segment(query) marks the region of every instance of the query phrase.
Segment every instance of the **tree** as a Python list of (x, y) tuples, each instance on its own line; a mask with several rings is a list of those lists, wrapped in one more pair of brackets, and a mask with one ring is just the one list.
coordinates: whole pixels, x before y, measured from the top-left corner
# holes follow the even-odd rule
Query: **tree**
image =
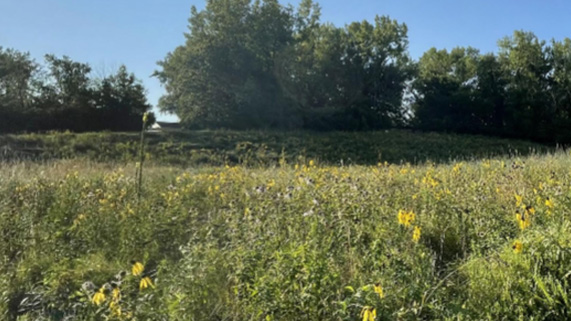
[(100, 127), (111, 130), (140, 130), (142, 115), (152, 108), (147, 101), (144, 88), (132, 73), (128, 73), (126, 66), (122, 65), (114, 75), (104, 77), (94, 88), (94, 94), (95, 104), (100, 116)]
[(345, 107), (345, 113), (355, 121), (354, 129), (373, 129), (393, 127), (404, 124), (405, 110), (402, 106), (402, 100), (406, 82), (412, 78), (413, 65), (408, 53), (407, 26), (385, 16), (377, 16), (373, 25), (366, 21), (353, 23), (345, 28), (344, 37), (344, 49), (341, 63), (344, 67), (344, 82), (339, 91), (341, 96), (340, 105)]
[(506, 93), (507, 81), (505, 73), (496, 55), (492, 54), (487, 54), (480, 57), (477, 66), (477, 86), (474, 100), (478, 101), (480, 105), (479, 109), (482, 116), (486, 121), (485, 125), (486, 129), (481, 133), (500, 135), (504, 135), (506, 123)]
[(413, 107), (415, 115), (415, 125), (422, 129), (433, 130), (444, 130), (475, 133), (482, 132), (489, 122), (489, 112), (483, 110), (480, 102), (475, 99), (474, 92), (479, 84), (477, 75), (480, 57), (478, 50), (470, 47), (466, 48), (453, 48), (450, 52), (446, 50), (429, 49), (420, 59), (418, 66), (418, 77), (414, 84), (415, 101)]
[(552, 78), (551, 87), (549, 91), (555, 115), (553, 131), (555, 135), (554, 139), (558, 142), (571, 142), (571, 133), (568, 128), (571, 128), (571, 39), (565, 38), (562, 42), (552, 41), (551, 57), (552, 69), (551, 76)]
[(375, 25), (366, 21), (353, 23), (345, 28), (338, 28), (330, 24), (319, 25), (318, 14), (309, 15), (310, 12), (318, 13), (318, 7), (312, 7), (311, 1), (303, 2), (296, 21), (302, 21), (296, 29), (294, 52), (289, 74), (285, 73), (285, 87), (303, 115), (303, 127), (313, 129), (340, 129), (361, 130), (393, 127), (404, 124), (406, 110), (401, 106), (405, 84), (412, 78), (413, 64), (407, 53), (406, 25), (400, 24), (387, 17), (375, 17)]
[(532, 32), (516, 31), (512, 37), (507, 37), (499, 41), (499, 60), (507, 79), (506, 129), (508, 135), (517, 137), (532, 138), (542, 140), (550, 140), (552, 123), (554, 112), (549, 95), (551, 88), (550, 82), (551, 64), (549, 58), (549, 49), (544, 41), (540, 41)]
[(45, 86), (44, 90), (50, 93), (55, 99), (59, 108), (68, 109), (77, 109), (91, 105), (92, 99), (92, 84), (89, 75), (91, 71), (91, 67), (87, 64), (73, 61), (67, 56), (59, 58), (54, 55), (46, 55), (45, 58), (49, 72), (49, 79)]
[(203, 11), (198, 11), (193, 6), (189, 23), (189, 32), (186, 36), (186, 43), (168, 55), (159, 65), (162, 69), (155, 74), (165, 86), (167, 93), (159, 102), (159, 107), (164, 111), (177, 113), (183, 123), (197, 127), (216, 126), (240, 128), (255, 127), (282, 127), (287, 125), (287, 120), (280, 116), (285, 114), (286, 107), (275, 72), (276, 61), (291, 40), (292, 19), (290, 11), (282, 6), (275, 0), (256, 1), (252, 6), (247, 0), (210, 0)]
[(155, 73), (165, 87), (167, 94), (161, 98), (159, 106), (163, 111), (176, 113), (188, 126), (248, 128), (273, 127), (280, 128), (301, 127), (313, 129), (369, 129), (390, 127), (404, 123), (402, 97), (406, 82), (411, 79), (413, 64), (407, 53), (407, 27), (387, 17), (376, 17), (374, 24), (364, 21), (341, 28), (319, 22), (320, 7), (310, 0), (303, 0), (295, 14), (291, 7), (283, 7), (275, 0), (257, 1), (251, 4), (248, 0), (210, 0), (203, 11), (192, 10), (185, 44), (177, 48), (159, 63), (160, 70)]
[(34, 82), (34, 78), (38, 68), (37, 64), (31, 59), (28, 53), (22, 53), (12, 49), (4, 49), (0, 46), (0, 132), (12, 131), (26, 124), (26, 113), (31, 107), (32, 94)]
[(22, 53), (12, 49), (4, 49), (0, 46), (0, 104), (19, 109), (28, 107), (30, 101), (33, 77), (38, 68), (37, 64), (31, 59), (28, 53)]

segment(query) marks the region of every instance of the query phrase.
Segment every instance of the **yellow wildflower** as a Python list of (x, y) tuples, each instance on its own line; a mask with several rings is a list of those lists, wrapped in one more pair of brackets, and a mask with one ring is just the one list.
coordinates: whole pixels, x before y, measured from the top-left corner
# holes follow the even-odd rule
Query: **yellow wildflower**
[(384, 298), (384, 294), (382, 286), (381, 287), (380, 283), (376, 283), (374, 286), (374, 292), (378, 294), (381, 300), (382, 299)]
[(121, 293), (119, 287), (114, 287), (112, 293), (112, 297), (113, 301), (117, 302), (118, 301), (120, 300)]
[(364, 306), (361, 312), (361, 316), (363, 321), (375, 321), (376, 317), (376, 309), (372, 307), (368, 306)]
[(421, 228), (417, 226), (415, 226), (414, 229), (412, 238), (414, 242), (418, 242), (420, 238), (421, 234)]
[(414, 220), (415, 218), (415, 216), (414, 212), (410, 211), (411, 212), (407, 212), (403, 210), (399, 210), (398, 215), (398, 220), (399, 224), (409, 227)]
[(529, 215), (524, 214), (526, 213), (521, 213), (518, 211), (520, 210), (516, 211), (516, 218), (518, 222), (519, 226), (521, 230), (525, 230), (526, 228), (530, 226), (530, 220)]
[(111, 308), (112, 313), (114, 316), (119, 317), (122, 315), (122, 311), (120, 306), (117, 304), (112, 302), (110, 305), (110, 310)]
[(552, 200), (548, 197), (547, 196), (545, 203), (545, 204), (551, 211), (554, 207), (554, 204)]
[(516, 206), (518, 207), (522, 204), (523, 198), (523, 196), (516, 194), (514, 196), (516, 200)]
[(148, 277), (143, 277), (140, 282), (139, 289), (140, 287), (140, 291), (141, 290), (145, 289), (150, 286), (152, 288), (154, 288), (154, 286), (151, 279)]
[(521, 253), (523, 249), (523, 245), (520, 241), (516, 240), (517, 241), (514, 241), (512, 246), (514, 253)]
[(399, 210), (398, 215), (398, 222), (400, 225), (404, 225), (405, 223), (405, 221), (407, 213), (405, 211), (401, 210)]
[(104, 293), (104, 289), (102, 288), (92, 296), (92, 303), (96, 305), (100, 305), (102, 303), (106, 300), (106, 297)]
[(132, 274), (135, 276), (141, 275), (144, 269), (144, 265), (139, 262), (131, 262), (133, 263), (132, 270)]

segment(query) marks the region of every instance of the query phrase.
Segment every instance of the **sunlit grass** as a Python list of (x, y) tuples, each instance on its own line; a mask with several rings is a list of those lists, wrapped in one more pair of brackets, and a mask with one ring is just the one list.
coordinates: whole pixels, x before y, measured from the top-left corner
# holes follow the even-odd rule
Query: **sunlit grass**
[(524, 320), (567, 319), (571, 306), (569, 280), (571, 240), (570, 199), (571, 160), (567, 152), (561, 151), (551, 155), (415, 165), (331, 166), (312, 159), (269, 167), (225, 166), (186, 170), (180, 167), (146, 166), (141, 198), (137, 198), (135, 164), (90, 162), (76, 160), (4, 164), (0, 177), (0, 313), (3, 319), (36, 320), (58, 320), (73, 316), (75, 320), (109, 319), (114, 320), (276, 320), (446, 320)]

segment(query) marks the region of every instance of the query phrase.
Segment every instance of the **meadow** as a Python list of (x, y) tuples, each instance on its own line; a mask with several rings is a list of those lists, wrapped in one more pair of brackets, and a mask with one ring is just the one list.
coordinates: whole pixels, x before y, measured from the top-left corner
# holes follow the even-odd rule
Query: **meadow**
[[(374, 165), (380, 162), (421, 164), (427, 161), (442, 163), (458, 160), (472, 160), (490, 157), (511, 156), (522, 156), (553, 151), (553, 147), (520, 140), (512, 140), (486, 137), (392, 129), (384, 131), (363, 132), (255, 131), (212, 130), (146, 133), (146, 161), (160, 165), (184, 166), (222, 166), (226, 165), (271, 166), (284, 159), (290, 163), (298, 162), (307, 159), (319, 160), (321, 164), (334, 165)], [(53, 133), (14, 135), (0, 135), (0, 160), (9, 161), (31, 160), (39, 161), (82, 158), (99, 162), (127, 163), (138, 161), (139, 134), (106, 132), (88, 133), (73, 133), (51, 132)]]
[[(379, 158), (376, 149), (353, 152), (352, 162), (337, 163), (337, 157), (321, 157), (309, 150), (299, 158), (268, 142), (271, 159), (223, 163), (224, 156), (210, 158), (212, 163), (189, 167), (185, 155), (170, 163), (167, 156), (153, 157), (159, 142), (148, 141), (151, 160), (145, 164), (140, 191), (136, 180), (134, 156), (124, 152), (103, 160), (92, 157), (88, 153), (19, 160), (5, 158), (0, 175), (0, 313), (2, 320), (490, 320), (567, 320), (571, 314), (571, 222), (568, 213), (571, 202), (571, 160), (568, 152), (526, 143), (465, 136), (426, 135), (397, 131), (390, 141), (388, 133), (371, 133), (372, 138), (387, 137), (386, 150), (394, 150), (391, 161)], [(51, 137), (70, 136), (65, 147), (82, 138), (95, 147), (98, 141), (73, 134), (3, 136), (4, 143), (36, 139), (46, 153)], [(455, 141), (460, 146), (476, 146), (457, 155), (453, 145), (445, 151), (430, 139), (440, 142)], [(427, 154), (412, 159), (406, 146), (422, 145)], [(339, 133), (339, 138), (358, 134)], [(228, 137), (228, 131), (213, 136)], [(229, 155), (218, 148), (219, 155)]]

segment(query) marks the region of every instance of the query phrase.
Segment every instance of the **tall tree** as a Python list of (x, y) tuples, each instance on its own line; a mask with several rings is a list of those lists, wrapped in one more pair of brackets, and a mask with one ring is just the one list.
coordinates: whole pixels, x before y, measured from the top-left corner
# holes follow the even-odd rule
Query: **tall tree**
[(45, 58), (49, 72), (49, 81), (45, 85), (45, 91), (54, 97), (60, 108), (67, 109), (77, 109), (91, 105), (92, 97), (92, 85), (90, 77), (91, 67), (87, 64), (74, 61), (66, 56), (59, 58), (54, 55), (46, 55)]
[(252, 4), (246, 0), (210, 0), (203, 11), (192, 8), (185, 45), (179, 47), (159, 63), (161, 70), (156, 73), (168, 92), (159, 102), (159, 107), (164, 111), (176, 112), (184, 123), (194, 126), (217, 126), (241, 128), (249, 127), (284, 126), (287, 120), (276, 116), (285, 114), (285, 105), (276, 76), (276, 60), (291, 41), (291, 31), (293, 23), (290, 10), (281, 6), (276, 0), (257, 1)]
[(345, 71), (344, 82), (340, 91), (341, 96), (340, 105), (345, 107), (346, 114), (354, 120), (357, 129), (371, 129), (392, 127), (403, 123), (405, 111), (402, 107), (402, 99), (406, 82), (412, 78), (413, 65), (408, 53), (407, 26), (385, 16), (376, 16), (373, 24), (366, 21), (353, 23), (345, 28), (344, 36), (345, 40), (342, 61)]
[(35, 99), (34, 107), (38, 109), (37, 114), (44, 117), (37, 117), (33, 127), (40, 129), (62, 129), (76, 131), (82, 131), (97, 130), (99, 126), (93, 98), (93, 84), (89, 76), (92, 68), (87, 64), (74, 61), (66, 56), (60, 58), (53, 55), (46, 55), (45, 58), (47, 72), (39, 87), (39, 94)]
[(500, 135), (504, 134), (506, 123), (505, 124), (506, 114), (506, 88), (507, 84), (506, 75), (496, 55), (492, 54), (487, 54), (480, 56), (477, 67), (477, 86), (473, 101), (477, 101), (480, 104), (479, 109), (482, 116), (486, 121), (485, 129), (480, 133)]
[(275, 0), (250, 2), (246, 0), (210, 0), (203, 11), (192, 10), (186, 42), (158, 64), (162, 69), (156, 73), (168, 92), (158, 103), (163, 111), (174, 112), (189, 125), (248, 128), (265, 127), (296, 127), (334, 129), (370, 129), (394, 126), (403, 122), (402, 97), (406, 81), (411, 78), (413, 64), (408, 55), (407, 27), (387, 17), (376, 17), (373, 24), (364, 21), (341, 28), (319, 22), (320, 7), (310, 0), (302, 1), (296, 13), (289, 7), (283, 7)]
[(554, 126), (553, 131), (555, 134), (554, 140), (558, 142), (571, 142), (571, 112), (571, 39), (565, 38), (562, 42), (552, 41), (551, 54), (552, 71), (551, 75), (552, 79), (551, 86), (549, 92), (555, 115)]
[(0, 46), (0, 104), (1, 108), (6, 108), (20, 110), (28, 108), (30, 104), (31, 94), (34, 76), (37, 71), (38, 66), (30, 57), (28, 53), (22, 53), (12, 49), (4, 49)]
[(112, 130), (140, 130), (142, 115), (152, 108), (147, 100), (144, 87), (136, 78), (134, 74), (128, 72), (126, 66), (122, 65), (114, 75), (105, 77), (98, 82), (94, 89), (94, 96), (96, 107), (100, 116), (101, 128)]
[(507, 37), (499, 41), (499, 59), (508, 81), (507, 94), (507, 133), (513, 136), (549, 140), (551, 135), (551, 129), (554, 112), (549, 96), (551, 69), (549, 55), (550, 48), (546, 46), (545, 41), (540, 41), (532, 32), (515, 31), (512, 37)]
[(453, 48), (450, 52), (433, 48), (428, 51), (420, 58), (418, 66), (418, 76), (414, 85), (415, 100), (414, 107), (416, 126), (424, 129), (435, 130), (444, 130), (466, 132), (481, 132), (488, 122), (488, 116), (486, 112), (481, 110), (481, 105), (474, 99), (474, 91), (478, 83), (477, 75), (479, 60), (479, 51), (471, 47), (465, 48)]

